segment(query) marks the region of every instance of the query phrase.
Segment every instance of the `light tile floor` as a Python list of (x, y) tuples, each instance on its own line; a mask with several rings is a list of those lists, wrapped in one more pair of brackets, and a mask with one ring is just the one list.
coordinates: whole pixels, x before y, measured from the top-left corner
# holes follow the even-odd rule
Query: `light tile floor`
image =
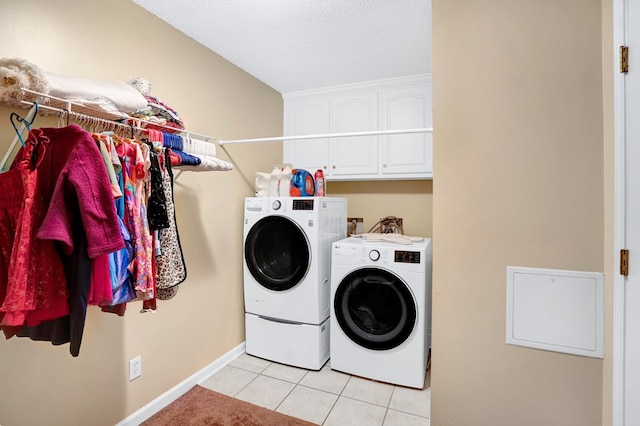
[(248, 355), (244, 353), (215, 374), (199, 385), (248, 402), (320, 425), (331, 426), (430, 426), (430, 379), (428, 370), (424, 389), (420, 390), (378, 382), (338, 372), (330, 369), (330, 361), (319, 371), (306, 370), (269, 361)]

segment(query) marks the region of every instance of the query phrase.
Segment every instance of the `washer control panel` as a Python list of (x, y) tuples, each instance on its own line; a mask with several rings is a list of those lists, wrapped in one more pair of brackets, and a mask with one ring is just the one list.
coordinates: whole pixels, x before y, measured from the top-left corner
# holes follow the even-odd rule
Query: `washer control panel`
[(376, 260), (377, 262), (380, 258), (380, 252), (377, 250), (371, 250), (369, 253), (369, 259), (375, 262)]

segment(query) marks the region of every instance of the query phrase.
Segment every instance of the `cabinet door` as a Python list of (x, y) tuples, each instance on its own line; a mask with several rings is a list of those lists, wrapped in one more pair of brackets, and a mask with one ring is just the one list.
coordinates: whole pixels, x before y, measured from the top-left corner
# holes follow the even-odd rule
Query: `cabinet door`
[[(432, 112), (431, 89), (430, 85), (421, 85), (401, 89), (385, 90), (381, 91), (382, 115), (381, 124), (384, 130), (411, 129), (432, 127)], [(432, 176), (432, 148), (433, 142), (432, 133), (416, 133), (414, 134), (406, 134), (381, 136), (381, 173), (401, 175), (406, 174), (412, 174)]]
[[(372, 175), (378, 173), (378, 136), (357, 136), (353, 137), (331, 138), (330, 143), (330, 151), (331, 165), (330, 176)], [(331, 97), (331, 132), (336, 133), (378, 130), (378, 93), (369, 93), (335, 96)]]
[[(284, 108), (284, 130), (285, 136), (290, 135), (298, 136), (303, 135), (324, 134), (329, 133), (329, 97), (316, 97), (285, 101)], [(321, 138), (317, 139), (290, 140), (283, 143), (283, 153), (284, 163), (291, 163), (294, 168), (305, 169), (312, 173), (319, 169), (328, 170), (329, 160), (329, 147), (327, 139)]]

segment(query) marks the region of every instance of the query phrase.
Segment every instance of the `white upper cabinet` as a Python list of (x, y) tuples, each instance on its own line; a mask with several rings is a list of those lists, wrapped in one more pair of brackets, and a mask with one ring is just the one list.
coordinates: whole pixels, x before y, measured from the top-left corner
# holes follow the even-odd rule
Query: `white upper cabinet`
[[(432, 127), (432, 113), (431, 86), (425, 84), (398, 89), (386, 90), (381, 91), (381, 130), (387, 130), (425, 128)], [(432, 174), (432, 133), (409, 133), (411, 134), (388, 135), (381, 135), (381, 174), (386, 175), (399, 175)]]
[[(296, 93), (284, 94), (284, 124), (285, 136), (296, 136), (344, 133), (367, 131), (426, 128), (432, 126), (431, 81), (429, 74), (398, 79), (384, 80)], [(409, 133), (393, 135), (376, 135), (290, 140), (283, 142), (284, 163), (291, 163), (294, 168), (305, 169), (313, 173), (318, 168), (323, 169), (327, 180), (428, 179), (432, 179), (432, 133)]]
[[(284, 135), (312, 135), (329, 133), (329, 97), (322, 96), (293, 100), (285, 104), (284, 123)], [(329, 139), (308, 139), (299, 141), (284, 141), (284, 163), (291, 163), (294, 167), (307, 170), (312, 173), (318, 169), (323, 169), (326, 173), (329, 166)]]
[[(330, 138), (330, 145), (331, 168), (330, 177), (344, 176), (346, 177), (358, 175), (374, 175), (378, 173), (378, 136), (358, 136), (354, 137)], [(378, 130), (378, 94), (374, 92), (336, 96), (331, 97), (331, 114), (330, 127), (331, 133), (342, 133)]]

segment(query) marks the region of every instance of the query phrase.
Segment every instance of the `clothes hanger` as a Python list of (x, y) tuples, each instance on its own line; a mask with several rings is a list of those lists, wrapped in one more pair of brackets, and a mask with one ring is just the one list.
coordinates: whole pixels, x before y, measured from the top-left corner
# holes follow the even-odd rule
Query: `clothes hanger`
[(24, 131), (24, 127), (18, 130), (16, 122), (22, 122), (28, 131), (32, 130), (31, 129), (31, 125), (35, 119), (38, 112), (38, 103), (34, 102), (32, 109), (36, 109), (35, 110), (34, 114), (29, 118), (31, 111), (31, 109), (26, 118), (22, 118), (21, 116), (14, 112), (11, 113), (10, 118), (11, 123), (15, 131), (17, 136), (21, 143), (24, 148), (25, 142), (22, 137), (21, 133)]
[[(38, 103), (34, 101), (33, 105), (28, 112), (24, 119), (14, 112), (10, 115), (10, 120), (16, 132), (16, 136), (14, 138), (7, 151), (0, 162), (0, 170), (5, 171), (5, 167), (11, 154), (19, 140), (24, 148), (25, 144), (22, 134), (26, 128), (30, 132), (30, 127), (33, 123), (38, 112)], [(22, 125), (19, 130), (14, 119)]]

